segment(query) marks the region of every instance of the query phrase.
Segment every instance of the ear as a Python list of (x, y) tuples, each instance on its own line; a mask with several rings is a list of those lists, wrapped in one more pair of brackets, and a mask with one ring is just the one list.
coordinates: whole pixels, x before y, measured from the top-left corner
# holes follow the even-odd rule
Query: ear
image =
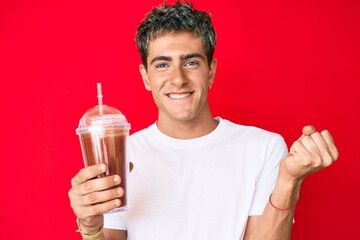
[(146, 70), (144, 65), (142, 64), (139, 65), (139, 70), (142, 77), (143, 82), (146, 89), (146, 90), (151, 91), (151, 87), (150, 82), (148, 78), (147, 70)]
[(210, 63), (209, 79), (209, 86), (211, 86), (213, 84), (215, 77), (216, 70), (217, 66), (217, 60), (214, 58), (213, 57), (211, 64)]

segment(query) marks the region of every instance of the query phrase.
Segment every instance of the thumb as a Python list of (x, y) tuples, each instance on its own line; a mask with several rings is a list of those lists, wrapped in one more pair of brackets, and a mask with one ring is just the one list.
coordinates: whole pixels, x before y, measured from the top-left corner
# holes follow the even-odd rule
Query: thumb
[(303, 128), (302, 130), (303, 136), (310, 136), (312, 134), (316, 132), (316, 131), (315, 127), (311, 126), (312, 125), (308, 125), (304, 127)]

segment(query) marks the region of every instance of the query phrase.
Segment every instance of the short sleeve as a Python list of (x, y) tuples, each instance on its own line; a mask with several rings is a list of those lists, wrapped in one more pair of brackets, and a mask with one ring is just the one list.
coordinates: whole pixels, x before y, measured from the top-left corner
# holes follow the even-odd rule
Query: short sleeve
[(269, 140), (266, 147), (265, 156), (265, 160), (261, 172), (260, 176), (256, 182), (255, 191), (249, 215), (262, 215), (264, 209), (266, 205), (270, 195), (272, 193), (276, 183), (279, 171), (279, 165), (281, 161), (288, 153), (287, 147), (285, 142), (283, 138), (278, 134), (274, 134)]
[(121, 215), (122, 214), (118, 212), (116, 213), (110, 213), (104, 214), (104, 228), (111, 229), (122, 230), (126, 230), (126, 226)]

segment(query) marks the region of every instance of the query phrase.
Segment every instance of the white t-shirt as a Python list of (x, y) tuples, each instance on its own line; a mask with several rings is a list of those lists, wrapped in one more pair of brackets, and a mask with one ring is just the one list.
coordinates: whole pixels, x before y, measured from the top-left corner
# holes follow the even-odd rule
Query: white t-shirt
[(282, 136), (254, 127), (238, 125), (218, 117), (219, 124), (216, 129), (207, 135), (198, 138), (186, 140), (174, 139), (160, 132), (155, 123), (142, 131), (132, 134), (128, 142), (128, 156), (130, 161), (134, 163), (134, 169), (129, 175), (129, 210), (119, 213), (105, 214), (104, 228), (128, 230), (128, 240), (238, 240), (243, 238), (248, 216), (262, 214), (270, 195), (274, 188), (279, 170), (279, 163), (287, 153), (287, 148)]

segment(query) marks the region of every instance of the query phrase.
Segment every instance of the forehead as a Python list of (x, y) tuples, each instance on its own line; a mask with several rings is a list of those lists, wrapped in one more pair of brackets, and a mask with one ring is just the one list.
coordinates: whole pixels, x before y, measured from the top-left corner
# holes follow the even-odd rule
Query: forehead
[(205, 51), (203, 42), (201, 38), (196, 36), (189, 32), (179, 32), (175, 33), (168, 33), (160, 36), (150, 41), (148, 49), (148, 59), (158, 56), (172, 56), (170, 57), (180, 56), (193, 53), (197, 53), (205, 57)]

